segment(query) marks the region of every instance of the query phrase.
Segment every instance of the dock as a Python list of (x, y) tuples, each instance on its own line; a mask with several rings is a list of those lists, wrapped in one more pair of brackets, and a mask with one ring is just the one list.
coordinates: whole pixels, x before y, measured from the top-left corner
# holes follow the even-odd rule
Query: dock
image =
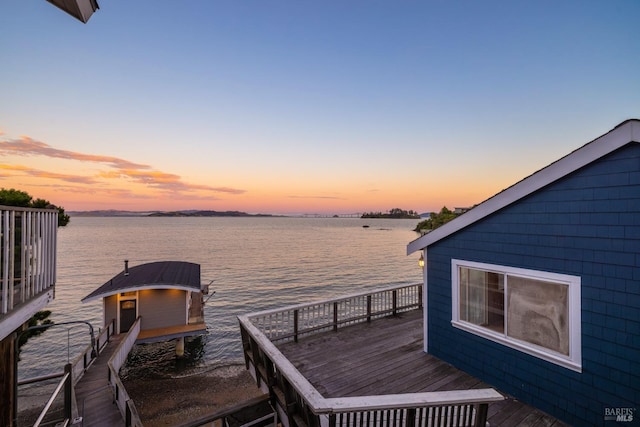
[(117, 406), (114, 402), (114, 398), (111, 390), (108, 384), (109, 369), (107, 363), (115, 351), (126, 334), (120, 334), (116, 335), (112, 335), (109, 342), (97, 357), (90, 367), (75, 386), (75, 393), (78, 413), (78, 417), (82, 417), (82, 422), (78, 424), (84, 427), (108, 427), (124, 425), (124, 421), (120, 412)]
[[(414, 310), (376, 320), (370, 323), (362, 323), (342, 328), (337, 332), (324, 332), (303, 337), (297, 342), (290, 342), (276, 345), (279, 350), (324, 397), (331, 398), (354, 396), (365, 396), (473, 389), (483, 389), (491, 386), (470, 375), (423, 351), (423, 310)], [(490, 403), (488, 409), (488, 423), (493, 426), (531, 426), (560, 427), (566, 424), (535, 408), (506, 395), (504, 401)]]

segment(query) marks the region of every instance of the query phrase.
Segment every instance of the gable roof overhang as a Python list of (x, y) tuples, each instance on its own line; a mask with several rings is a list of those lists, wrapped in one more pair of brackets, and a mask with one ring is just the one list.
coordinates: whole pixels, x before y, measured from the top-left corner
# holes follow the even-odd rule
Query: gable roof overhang
[(174, 289), (197, 292), (201, 292), (200, 265), (192, 263), (179, 261), (162, 261), (143, 264), (124, 270), (117, 275), (82, 299), (83, 303), (117, 294), (123, 292), (137, 291), (148, 289)]
[(553, 163), (527, 177), (483, 202), (457, 218), (409, 243), (407, 247), (407, 255), (426, 248), (436, 242), (484, 218), (581, 168), (606, 155), (632, 142), (640, 142), (640, 119), (631, 119), (623, 122), (607, 133), (581, 147)]

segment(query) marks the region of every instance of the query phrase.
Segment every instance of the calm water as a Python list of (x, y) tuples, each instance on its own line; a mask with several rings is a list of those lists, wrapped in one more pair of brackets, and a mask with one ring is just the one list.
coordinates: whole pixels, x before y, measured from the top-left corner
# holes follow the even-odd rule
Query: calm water
[[(328, 298), (395, 284), (410, 284), (422, 281), (416, 256), (405, 256), (406, 244), (419, 236), (412, 230), (419, 220), (404, 220), (328, 218), (91, 218), (74, 217), (68, 226), (58, 230), (58, 269), (55, 301), (46, 308), (52, 311), (51, 319), (56, 322), (87, 320), (97, 329), (102, 326), (102, 305), (100, 301), (84, 304), (79, 300), (123, 270), (123, 260), (128, 259), (131, 266), (153, 261), (174, 260), (200, 263), (203, 284), (213, 281), (209, 289), (216, 292), (204, 308), (208, 330), (197, 366), (237, 363), (242, 357), (236, 315), (260, 310)], [(89, 341), (88, 326), (54, 327), (38, 337), (31, 339), (23, 349), (19, 369), (19, 378), (25, 378), (61, 371), (68, 359), (73, 360)], [(173, 363), (173, 344), (162, 346), (140, 346), (141, 357), (136, 358), (141, 365), (158, 366), (161, 359)]]

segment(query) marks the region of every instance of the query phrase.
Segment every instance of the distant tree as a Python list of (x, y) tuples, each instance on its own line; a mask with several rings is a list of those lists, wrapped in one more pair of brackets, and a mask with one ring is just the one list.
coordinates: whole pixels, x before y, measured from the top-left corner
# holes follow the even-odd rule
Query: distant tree
[(429, 218), (423, 221), (419, 222), (414, 231), (423, 232), (428, 232), (433, 230), (456, 218), (460, 214), (450, 211), (446, 206), (441, 209), (439, 213), (432, 212)]
[(58, 226), (65, 226), (69, 223), (70, 219), (69, 215), (66, 214), (64, 208), (55, 205), (46, 200), (40, 198), (33, 200), (32, 196), (27, 193), (26, 192), (14, 189), (10, 189), (0, 188), (0, 205), (22, 207), (27, 207), (45, 209), (54, 209), (58, 210)]
[(415, 219), (419, 218), (419, 214), (412, 210), (407, 211), (399, 208), (394, 208), (386, 213), (378, 212), (372, 212), (364, 213), (360, 218), (383, 218), (406, 219)]

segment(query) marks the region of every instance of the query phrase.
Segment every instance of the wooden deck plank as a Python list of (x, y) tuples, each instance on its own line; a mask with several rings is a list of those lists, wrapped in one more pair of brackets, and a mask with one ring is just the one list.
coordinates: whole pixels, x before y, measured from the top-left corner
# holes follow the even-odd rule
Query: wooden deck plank
[[(302, 337), (298, 343), (291, 342), (277, 345), (279, 349), (325, 398), (340, 397), (486, 388), (491, 386), (437, 358), (423, 352), (422, 310), (415, 310), (395, 316), (357, 325), (340, 328), (337, 333), (328, 332)], [(526, 425), (532, 427), (565, 426), (565, 424), (546, 414), (507, 395), (504, 401), (489, 404), (488, 419), (491, 425), (510, 426)]]
[(78, 411), (78, 415), (83, 417), (83, 427), (109, 427), (113, 426), (124, 425), (124, 421), (117, 406), (114, 402), (113, 396), (108, 384), (108, 368), (107, 363), (109, 359), (118, 346), (125, 334), (112, 335), (110, 341), (106, 346), (80, 380), (75, 386), (75, 392)]

